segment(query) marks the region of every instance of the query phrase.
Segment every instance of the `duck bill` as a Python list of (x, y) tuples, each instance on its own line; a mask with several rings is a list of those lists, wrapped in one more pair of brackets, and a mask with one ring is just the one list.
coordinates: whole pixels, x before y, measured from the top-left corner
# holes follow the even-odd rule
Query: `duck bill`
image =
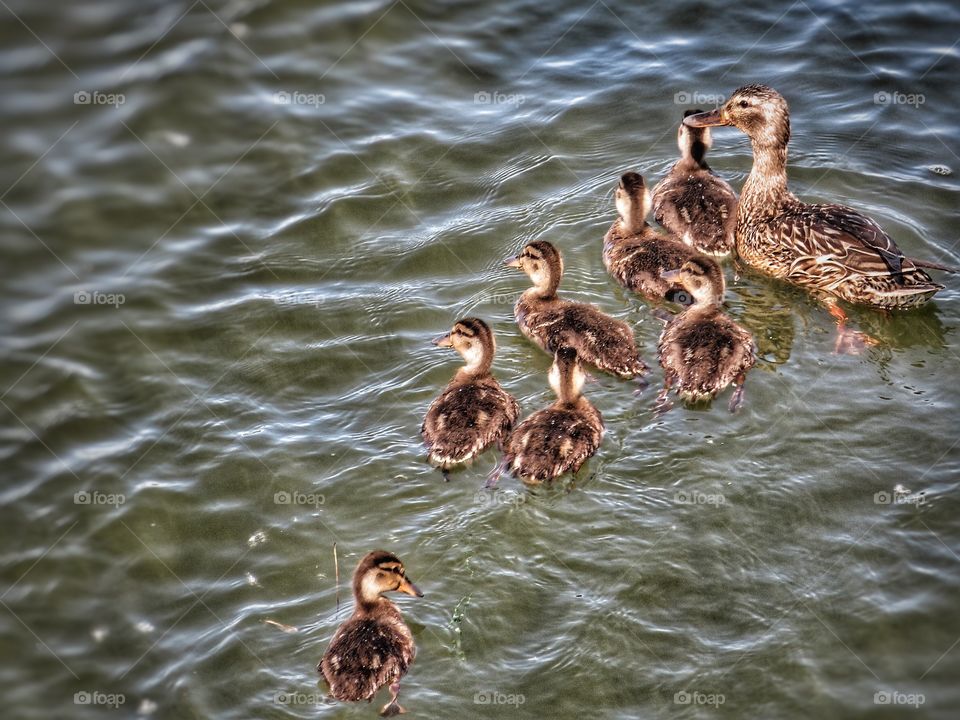
[(451, 347), (452, 343), (451, 338), (449, 333), (433, 338), (431, 341), (432, 344), (439, 347)]
[(683, 119), (683, 124), (689, 127), (702, 128), (720, 126), (727, 126), (731, 124), (726, 118), (722, 107), (711, 111), (691, 115)]
[(680, 270), (672, 270), (668, 271), (664, 271), (660, 273), (660, 277), (665, 280), (671, 282), (675, 282), (679, 280), (680, 274)]
[(401, 583), (397, 590), (398, 591), (411, 596), (421, 598), (423, 594), (416, 585), (404, 577)]
[(504, 260), (504, 265), (509, 267), (516, 268), (521, 268), (521, 260), (519, 256), (515, 257), (508, 258)]

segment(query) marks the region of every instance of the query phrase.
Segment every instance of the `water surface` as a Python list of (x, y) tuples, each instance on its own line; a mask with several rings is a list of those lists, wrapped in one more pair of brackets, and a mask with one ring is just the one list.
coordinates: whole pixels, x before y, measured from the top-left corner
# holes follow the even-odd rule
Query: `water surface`
[[(529, 492), (507, 478), (495, 494), (480, 491), (494, 454), (445, 482), (425, 464), (418, 432), (425, 408), (456, 369), (456, 357), (428, 342), (466, 313), (485, 317), (498, 335), (495, 373), (529, 413), (549, 402), (548, 357), (519, 335), (511, 305), (527, 283), (500, 263), (532, 238), (552, 240), (566, 256), (565, 293), (629, 321), (651, 362), (661, 327), (647, 304), (616, 287), (599, 255), (618, 174), (633, 168), (655, 181), (676, 159), (675, 127), (687, 106), (709, 107), (744, 82), (767, 82), (787, 96), (793, 113), (790, 182), (803, 199), (849, 203), (877, 218), (908, 254), (957, 265), (957, 175), (960, 165), (956, 83), (960, 10), (952, 3), (726, 3), (598, 3), (255, 2), (92, 2), (63, 5), (11, 2), (3, 7), (0, 211), (6, 270), (2, 283), (2, 549), (0, 557), (3, 692), (10, 717), (305, 718), (374, 717), (375, 706), (327, 704), (313, 668), (349, 607), (345, 580), (360, 556), (377, 546), (396, 551), (427, 596), (400, 601), (420, 649), (402, 696), (412, 717), (727, 717), (948, 718), (960, 702), (958, 469), (958, 284), (954, 277), (930, 306), (891, 316), (854, 309), (852, 321), (882, 343), (859, 357), (833, 355), (833, 319), (805, 293), (727, 266), (729, 313), (753, 330), (762, 353), (739, 415), (715, 405), (652, 416), (656, 385), (637, 399), (630, 384), (605, 376), (586, 388), (608, 423), (603, 447), (575, 481)], [(735, 130), (719, 129), (709, 160), (738, 189), (750, 168), (749, 143)], [(338, 614), (333, 543), (343, 576)], [(898, 483), (912, 491), (907, 502), (889, 502)]]

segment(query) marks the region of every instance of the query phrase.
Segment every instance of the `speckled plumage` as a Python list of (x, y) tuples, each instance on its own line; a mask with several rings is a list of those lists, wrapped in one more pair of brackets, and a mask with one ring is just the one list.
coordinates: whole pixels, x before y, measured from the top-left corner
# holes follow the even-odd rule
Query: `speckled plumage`
[(562, 348), (558, 351), (551, 373), (551, 384), (555, 386), (559, 398), (552, 405), (531, 415), (516, 427), (505, 444), (505, 465), (513, 475), (528, 483), (541, 483), (571, 472), (576, 473), (586, 460), (594, 454), (600, 445), (605, 430), (601, 413), (580, 393), (583, 380), (575, 351), (569, 348)]
[[(696, 260), (685, 264), (676, 272), (677, 278), (693, 298), (693, 304), (668, 322), (664, 328), (658, 344), (659, 361), (664, 370), (666, 390), (675, 385), (678, 396), (692, 402), (711, 399), (732, 383), (742, 384), (745, 373), (755, 364), (756, 348), (751, 334), (723, 313), (720, 305), (724, 287), (716, 285), (708, 268)], [(736, 399), (730, 409), (736, 408)]]
[(736, 237), (737, 253), (745, 262), (763, 272), (807, 288), (823, 295), (881, 308), (906, 308), (923, 304), (943, 287), (932, 280), (922, 267), (943, 267), (904, 256), (894, 242), (875, 222), (849, 207), (832, 204), (809, 205), (800, 201), (788, 191), (786, 169), (787, 147), (790, 137), (789, 111), (785, 99), (773, 89), (762, 85), (749, 85), (737, 89), (720, 110), (686, 118), (684, 122), (692, 126), (734, 125), (750, 137), (753, 150), (753, 168), (742, 190), (738, 210)]
[(552, 354), (561, 347), (568, 346), (574, 348), (581, 360), (604, 371), (628, 378), (646, 373), (648, 368), (639, 355), (631, 328), (625, 323), (608, 316), (592, 305), (564, 300), (555, 295), (563, 270), (561, 257), (553, 245), (545, 241), (537, 241), (527, 245), (522, 254), (510, 262), (522, 268), (535, 279), (535, 286), (523, 293), (516, 303), (514, 310), (517, 322), (523, 334), (543, 349)]
[[(720, 256), (729, 254), (733, 247), (737, 216), (737, 195), (729, 184), (713, 172), (705, 159), (705, 154), (710, 145), (709, 128), (689, 128), (681, 123), (677, 139), (682, 156), (653, 190), (652, 201), (654, 217), (662, 226), (686, 244), (703, 253)], [(701, 111), (687, 111), (686, 117)]]
[[(622, 286), (651, 300), (678, 300), (679, 286), (662, 278), (663, 272), (679, 268), (685, 261), (702, 256), (696, 250), (680, 241), (675, 237), (659, 233), (644, 220), (649, 212), (650, 197), (642, 177), (633, 171), (623, 175), (615, 192), (617, 206), (620, 216), (613, 224), (604, 237), (602, 257), (607, 271)], [(715, 272), (721, 272), (718, 265)]]
[(446, 342), (462, 353), (468, 353), (474, 344), (478, 345), (476, 362), (461, 368), (447, 386), (428, 408), (421, 430), (431, 463), (445, 470), (457, 464), (468, 462), (494, 443), (501, 443), (519, 416), (519, 406), (515, 399), (503, 389), (489, 371), (496, 348), (493, 335), (486, 323), (476, 318), (466, 318), (457, 322), (449, 334), (436, 342)]
[(677, 394), (685, 400), (694, 401), (711, 399), (746, 372), (755, 362), (752, 335), (727, 316), (716, 305), (706, 308), (688, 308), (670, 321), (663, 330), (658, 345), (658, 352), (668, 386), (676, 385)]
[(393, 684), (405, 675), (415, 656), (415, 650), (412, 637), (399, 612), (395, 607), (383, 609), (375, 618), (365, 617), (353, 618), (338, 629), (318, 669), (322, 672), (330, 687), (331, 694), (337, 699), (343, 701), (371, 700), (380, 688)]

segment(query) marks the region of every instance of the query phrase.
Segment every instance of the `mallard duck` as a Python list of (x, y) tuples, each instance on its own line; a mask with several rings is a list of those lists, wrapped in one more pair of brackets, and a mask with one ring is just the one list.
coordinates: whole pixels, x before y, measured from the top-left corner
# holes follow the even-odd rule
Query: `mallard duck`
[(956, 271), (940, 264), (906, 257), (876, 222), (848, 207), (835, 204), (805, 204), (788, 191), (786, 170), (787, 148), (790, 137), (789, 105), (779, 93), (765, 85), (747, 85), (736, 90), (725, 104), (716, 110), (686, 117), (684, 123), (691, 127), (735, 126), (750, 137), (754, 164), (741, 193), (737, 214), (736, 247), (738, 256), (760, 271), (814, 291), (826, 302), (841, 331), (838, 348), (852, 338), (866, 339), (862, 334), (845, 332), (846, 315), (836, 303), (837, 299), (884, 309), (909, 308), (924, 304), (943, 286), (933, 281), (923, 268)]
[(585, 461), (594, 454), (599, 447), (604, 431), (602, 415), (581, 393), (585, 374), (579, 363), (576, 350), (569, 347), (558, 348), (549, 373), (549, 381), (558, 399), (550, 406), (531, 415), (518, 425), (505, 443), (504, 465), (516, 477), (528, 483), (538, 484), (569, 472), (576, 473)]
[[(651, 197), (642, 176), (635, 172), (626, 172), (621, 178), (615, 192), (615, 201), (619, 216), (604, 237), (603, 260), (608, 272), (623, 286), (651, 300), (683, 301), (684, 297), (679, 294), (680, 286), (663, 279), (662, 273), (680, 267), (684, 262), (703, 256), (695, 250), (672, 236), (660, 234), (644, 220), (650, 212)], [(719, 266), (714, 261), (715, 273), (722, 274)]]
[(355, 605), (352, 615), (338, 629), (317, 668), (329, 684), (331, 696), (342, 701), (370, 701), (380, 688), (388, 684), (392, 694), (390, 700), (381, 710), (380, 715), (390, 716), (405, 712), (398, 702), (400, 681), (415, 658), (414, 640), (396, 605), (385, 597), (384, 593), (396, 591), (420, 598), (424, 594), (406, 577), (403, 563), (392, 553), (379, 550), (369, 553), (360, 561), (354, 573), (352, 585)]
[[(681, 156), (667, 175), (655, 186), (652, 197), (654, 217), (665, 228), (687, 244), (706, 254), (721, 256), (728, 255), (733, 247), (736, 223), (737, 195), (727, 182), (713, 173), (704, 157), (713, 142), (709, 128), (692, 128), (681, 122), (678, 131), (678, 144)], [(684, 117), (703, 112), (700, 110), (687, 110)]]
[(679, 269), (665, 273), (667, 279), (679, 281), (693, 299), (693, 304), (670, 320), (663, 329), (658, 346), (659, 360), (664, 370), (665, 386), (659, 398), (660, 408), (668, 407), (667, 398), (672, 384), (677, 383), (677, 393), (682, 399), (692, 402), (711, 399), (731, 383), (738, 385), (729, 405), (730, 412), (735, 412), (742, 401), (744, 375), (755, 363), (756, 348), (750, 333), (724, 314), (721, 308), (724, 290), (723, 283), (718, 284), (710, 267), (697, 260), (690, 260)]
[(563, 300), (556, 295), (563, 272), (562, 257), (555, 247), (547, 241), (536, 241), (526, 245), (520, 255), (504, 262), (509, 266), (521, 269), (530, 277), (534, 286), (524, 292), (514, 305), (515, 317), (523, 334), (550, 354), (554, 354), (560, 347), (567, 346), (574, 348), (581, 360), (605, 371), (627, 378), (642, 375), (648, 371), (648, 367), (639, 356), (631, 328), (625, 323), (610, 317), (591, 305)]
[(493, 333), (485, 322), (476, 318), (465, 318), (456, 322), (450, 332), (434, 341), (440, 347), (453, 347), (466, 361), (443, 391), (428, 408), (421, 431), (428, 450), (428, 460), (440, 468), (446, 477), (447, 471), (455, 465), (470, 461), (493, 443), (501, 443), (519, 416), (519, 407), (515, 399), (502, 388), (490, 372), (495, 350), (495, 341)]

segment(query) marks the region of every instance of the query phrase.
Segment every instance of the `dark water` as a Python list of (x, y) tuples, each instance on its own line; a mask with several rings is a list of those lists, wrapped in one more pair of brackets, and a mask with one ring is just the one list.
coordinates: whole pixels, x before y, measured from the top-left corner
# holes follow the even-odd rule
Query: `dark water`
[[(548, 357), (521, 338), (510, 305), (527, 284), (499, 263), (530, 239), (549, 238), (566, 256), (564, 291), (631, 322), (649, 361), (661, 326), (646, 304), (618, 289), (601, 267), (601, 237), (613, 214), (611, 187), (626, 168), (657, 179), (675, 160), (675, 123), (690, 104), (706, 108), (743, 82), (771, 83), (792, 103), (791, 182), (802, 198), (851, 203), (878, 219), (908, 254), (957, 265), (958, 176), (934, 173), (960, 170), (957, 85), (960, 9), (953, 3), (725, 3), (545, 3), (98, 1), (60, 3), (2, 3), (0, 217), (5, 254), (2, 294), (0, 629), (4, 718), (306, 718), (375, 716), (376, 706), (325, 705), (313, 668), (350, 603), (344, 586), (337, 616), (332, 546), (336, 541), (344, 577), (364, 552), (380, 546), (399, 553), (427, 597), (400, 601), (420, 649), (402, 695), (412, 717), (950, 718), (960, 703), (960, 601), (958, 280), (923, 310), (891, 316), (853, 310), (853, 322), (883, 342), (859, 357), (834, 355), (830, 315), (803, 293), (727, 266), (729, 312), (755, 332), (762, 354), (738, 416), (715, 406), (652, 415), (655, 386), (637, 400), (629, 385), (605, 376), (586, 389), (609, 425), (602, 448), (575, 482), (529, 492), (507, 478), (494, 494), (479, 491), (493, 454), (446, 484), (424, 464), (418, 433), (422, 414), (458, 363), (428, 341), (465, 313), (489, 319), (500, 341), (494, 370), (528, 413), (549, 402)], [(750, 169), (749, 144), (736, 130), (717, 130), (710, 161), (738, 188)]]

